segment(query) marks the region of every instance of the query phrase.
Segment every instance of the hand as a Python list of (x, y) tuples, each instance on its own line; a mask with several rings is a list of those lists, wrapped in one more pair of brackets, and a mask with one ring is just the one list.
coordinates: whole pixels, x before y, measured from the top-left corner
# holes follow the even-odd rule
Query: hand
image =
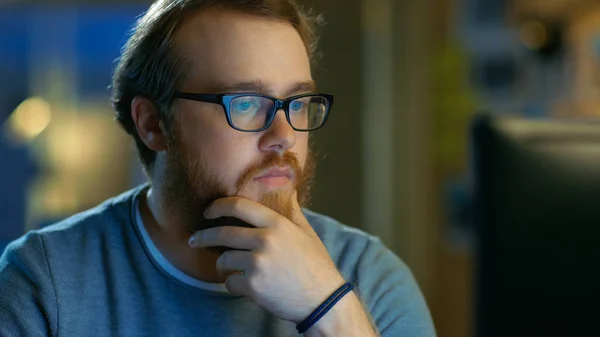
[[(250, 228), (227, 226), (211, 228), (194, 233), (194, 247), (226, 246), (234, 249), (222, 254), (217, 261), (217, 269), (220, 273), (227, 274), (226, 287), (232, 293), (248, 296), (256, 303), (277, 317), (298, 324), (303, 320), (338, 288), (345, 282), (320, 239), (303, 215), (294, 194), (294, 209), (293, 222), (268, 207), (246, 198), (232, 197), (219, 199), (206, 208), (205, 215), (209, 219), (227, 216), (234, 217), (256, 227)], [(241, 270), (245, 273), (230, 273)]]

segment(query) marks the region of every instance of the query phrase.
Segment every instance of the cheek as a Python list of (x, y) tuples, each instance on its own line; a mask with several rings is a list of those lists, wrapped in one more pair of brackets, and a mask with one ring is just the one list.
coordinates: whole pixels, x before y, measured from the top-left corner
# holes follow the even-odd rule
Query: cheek
[[(226, 182), (234, 184), (240, 176), (243, 173), (256, 157), (255, 152), (248, 145), (250, 141), (241, 144), (241, 146), (231, 146), (231, 141), (227, 143), (216, 144), (212, 147), (208, 147), (204, 149), (206, 154), (204, 159), (207, 161), (207, 165), (222, 182)], [(230, 144), (227, 146), (224, 144)]]
[(201, 160), (204, 173), (215, 179), (228, 190), (230, 185), (234, 185), (235, 181), (231, 183), (248, 162), (247, 157), (251, 149), (252, 139), (243, 139), (246, 135), (235, 131), (229, 127), (223, 115), (216, 110), (211, 109), (201, 110), (183, 109), (178, 122), (179, 134), (189, 160)]
[(233, 130), (226, 129), (219, 132), (212, 130), (207, 130), (201, 136), (199, 132), (197, 137), (189, 137), (187, 140), (188, 147), (191, 151), (190, 155), (202, 160), (205, 173), (215, 180), (231, 194), (235, 193), (235, 187), (238, 179), (253, 161), (257, 156), (257, 148), (256, 139), (250, 138), (243, 134), (238, 133)]
[(306, 161), (306, 160), (308, 153), (308, 146), (309, 134), (306, 132), (297, 132), (296, 135), (296, 142), (294, 146), (290, 151), (297, 154), (299, 161), (303, 166)]

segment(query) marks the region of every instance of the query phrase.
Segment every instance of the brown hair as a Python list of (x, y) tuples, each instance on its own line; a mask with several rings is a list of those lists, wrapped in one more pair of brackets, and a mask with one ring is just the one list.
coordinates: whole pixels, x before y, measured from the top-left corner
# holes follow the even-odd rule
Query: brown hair
[(184, 18), (190, 13), (215, 7), (268, 18), (274, 18), (289, 22), (298, 32), (305, 45), (311, 62), (316, 61), (317, 39), (316, 29), (322, 18), (311, 16), (311, 12), (305, 11), (292, 0), (157, 0), (137, 22), (128, 41), (123, 49), (112, 79), (112, 105), (116, 114), (116, 118), (124, 129), (134, 138), (142, 164), (146, 170), (150, 170), (157, 154), (145, 146), (139, 136), (131, 115), (131, 103), (134, 97), (143, 96), (151, 100), (158, 108), (161, 120), (169, 130), (172, 121), (172, 111), (175, 91), (185, 78), (187, 66), (186, 57), (177, 51), (174, 41), (174, 37)]

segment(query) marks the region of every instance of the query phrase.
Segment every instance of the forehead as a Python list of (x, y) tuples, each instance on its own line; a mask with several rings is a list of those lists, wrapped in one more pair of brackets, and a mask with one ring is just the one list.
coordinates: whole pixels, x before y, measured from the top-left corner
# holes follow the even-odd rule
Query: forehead
[(311, 80), (309, 57), (300, 35), (292, 25), (284, 21), (218, 9), (210, 9), (189, 15), (174, 39), (179, 50), (189, 62), (189, 74), (183, 90), (209, 90), (230, 85), (234, 83), (246, 83), (259, 81), (276, 90), (292, 84)]

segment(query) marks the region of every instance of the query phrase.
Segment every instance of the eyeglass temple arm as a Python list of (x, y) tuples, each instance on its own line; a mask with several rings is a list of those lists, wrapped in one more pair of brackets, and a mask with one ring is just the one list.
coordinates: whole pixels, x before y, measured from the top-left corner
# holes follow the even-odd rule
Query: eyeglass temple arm
[(211, 103), (215, 103), (219, 104), (221, 103), (221, 99), (220, 95), (216, 94), (205, 94), (189, 93), (185, 93), (179, 92), (175, 94), (177, 98), (187, 99), (205, 102)]

